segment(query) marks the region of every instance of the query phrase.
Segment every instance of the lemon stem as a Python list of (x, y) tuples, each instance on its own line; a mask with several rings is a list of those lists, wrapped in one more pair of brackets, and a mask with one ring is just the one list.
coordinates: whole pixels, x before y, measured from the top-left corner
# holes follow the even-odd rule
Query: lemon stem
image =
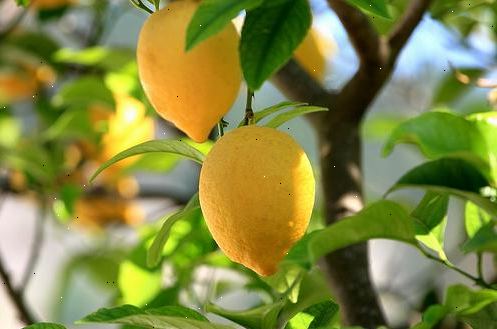
[(129, 0), (132, 5), (139, 9), (141, 9), (145, 11), (150, 14), (153, 14), (153, 11), (149, 8), (140, 0)]
[(218, 136), (219, 134), (218, 138), (222, 137), (224, 134), (224, 128), (226, 125), (227, 124), (225, 120), (224, 122), (224, 118), (220, 118), (222, 119), (218, 122), (217, 126), (218, 130)]
[(247, 99), (246, 104), (245, 115), (244, 124), (246, 125), (253, 124), (254, 122), (254, 113), (252, 107), (252, 101), (254, 96), (254, 92), (249, 88), (247, 88)]

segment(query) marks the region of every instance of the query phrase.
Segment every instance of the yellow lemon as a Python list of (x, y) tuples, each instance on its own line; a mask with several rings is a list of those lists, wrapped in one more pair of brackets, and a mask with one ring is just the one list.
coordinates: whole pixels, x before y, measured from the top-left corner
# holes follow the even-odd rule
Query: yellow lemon
[(105, 196), (85, 196), (76, 200), (74, 211), (75, 223), (85, 228), (97, 230), (108, 224), (117, 223), (123, 223), (129, 225), (135, 225), (143, 221), (144, 215), (142, 208), (137, 204), (121, 198)]
[(326, 62), (327, 58), (335, 53), (336, 47), (332, 39), (327, 39), (315, 29), (310, 29), (306, 37), (295, 51), (294, 55), (299, 64), (310, 74), (316, 79), (323, 82), (326, 72)]
[(0, 72), (0, 103), (4, 102), (7, 103), (19, 101), (31, 97), (37, 92), (38, 86), (36, 79), (28, 72)]
[(302, 148), (288, 135), (271, 128), (254, 126), (245, 126), (229, 132), (217, 141), (203, 163), (200, 176), (199, 191), (200, 204), (208, 227), (219, 246), (231, 260), (240, 263), (261, 275), (272, 275), (277, 269), (277, 265), (294, 243), (300, 239), (306, 231), (313, 208), (315, 193), (315, 183), (311, 165)]
[(186, 30), (192, 16), (198, 6), (198, 2), (187, 0), (170, 2), (166, 7), (150, 16), (145, 23), (140, 32), (137, 49), (137, 57), (140, 80), (149, 99), (157, 112), (165, 119), (172, 122), (196, 142), (202, 142), (206, 140), (210, 132), (223, 115), (228, 112), (236, 98), (241, 84), (241, 74), (238, 56), (238, 50), (239, 37), (232, 23), (228, 24), (221, 32), (201, 43), (186, 53), (185, 46)]

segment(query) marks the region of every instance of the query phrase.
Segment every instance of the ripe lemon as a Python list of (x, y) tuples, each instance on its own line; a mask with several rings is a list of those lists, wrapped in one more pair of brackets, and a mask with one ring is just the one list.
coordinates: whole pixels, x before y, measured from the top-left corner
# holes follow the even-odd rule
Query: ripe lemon
[(307, 228), (314, 204), (315, 184), (311, 165), (302, 148), (288, 135), (271, 128), (254, 126), (245, 126), (229, 132), (217, 141), (203, 163), (200, 176), (199, 191), (200, 204), (208, 227), (219, 246), (230, 259), (246, 266), (261, 275), (270, 275), (276, 272), (278, 263), (294, 243), (302, 237)]
[(323, 82), (326, 72), (326, 61), (328, 57), (334, 54), (336, 50), (336, 46), (333, 40), (326, 38), (315, 29), (310, 29), (306, 37), (305, 38), (296, 50), (294, 54), (296, 60), (304, 69), (316, 79)]
[(171, 2), (166, 7), (150, 16), (141, 29), (137, 49), (137, 57), (140, 79), (147, 96), (157, 112), (165, 119), (172, 122), (196, 142), (202, 142), (206, 140), (211, 130), (230, 109), (237, 96), (241, 82), (241, 74), (238, 56), (238, 48), (239, 38), (234, 26), (230, 23), (219, 33), (203, 42), (188, 52), (185, 51), (186, 30), (192, 16), (198, 6), (198, 2), (189, 0)]
[(26, 99), (34, 95), (38, 88), (38, 84), (34, 76), (28, 73), (30, 72), (23, 73), (15, 72), (0, 72), (0, 103), (7, 103), (16, 102), (21, 100)]

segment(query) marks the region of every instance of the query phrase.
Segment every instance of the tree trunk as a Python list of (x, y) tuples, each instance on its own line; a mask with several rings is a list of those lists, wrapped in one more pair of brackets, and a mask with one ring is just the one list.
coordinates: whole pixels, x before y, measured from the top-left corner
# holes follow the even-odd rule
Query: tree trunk
[[(322, 178), (327, 224), (331, 224), (344, 217), (352, 215), (363, 208), (361, 156), (361, 140), (359, 128), (356, 122), (336, 124), (332, 129), (319, 129), (319, 141)], [(374, 289), (370, 280), (367, 242), (339, 250), (326, 256), (325, 260), (326, 268), (333, 291), (341, 307), (343, 323), (350, 325), (360, 325), (366, 328), (375, 328), (385, 323)]]

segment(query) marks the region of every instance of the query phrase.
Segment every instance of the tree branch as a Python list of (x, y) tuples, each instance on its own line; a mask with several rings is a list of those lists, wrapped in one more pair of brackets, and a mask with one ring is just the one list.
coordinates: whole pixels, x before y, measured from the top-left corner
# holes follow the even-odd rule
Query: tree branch
[(390, 60), (395, 61), (398, 55), (406, 43), (421, 20), (424, 14), (428, 9), (432, 2), (432, 0), (412, 0), (409, 6), (406, 10), (404, 15), (399, 21), (390, 34), (388, 38), (388, 42), (390, 49)]
[(329, 102), (329, 93), (322, 87), (320, 83), (309, 74), (293, 59), (292, 59), (284, 66), (272, 77), (272, 81), (275, 86), (288, 97), (297, 101), (306, 101), (311, 103), (314, 105), (327, 105)]
[(23, 274), (19, 288), (20, 293), (23, 294), (28, 285), (31, 278), (34, 270), (38, 261), (39, 256), (43, 242), (44, 234), (44, 226), (46, 214), (46, 201), (42, 199), (40, 203), (39, 211), (36, 219), (34, 236), (30, 251), (30, 252), (26, 267)]
[(346, 31), (351, 42), (360, 60), (361, 66), (377, 66), (381, 63), (380, 46), (380, 39), (378, 33), (365, 14), (355, 7), (349, 4), (344, 0), (328, 0), (329, 5), (337, 15)]
[(4, 265), (0, 257), (0, 277), (3, 282), (3, 287), (4, 285), (8, 294), (15, 306), (19, 314), (20, 320), (27, 325), (32, 324), (36, 322), (36, 320), (34, 316), (28, 308), (20, 291), (15, 289)]

